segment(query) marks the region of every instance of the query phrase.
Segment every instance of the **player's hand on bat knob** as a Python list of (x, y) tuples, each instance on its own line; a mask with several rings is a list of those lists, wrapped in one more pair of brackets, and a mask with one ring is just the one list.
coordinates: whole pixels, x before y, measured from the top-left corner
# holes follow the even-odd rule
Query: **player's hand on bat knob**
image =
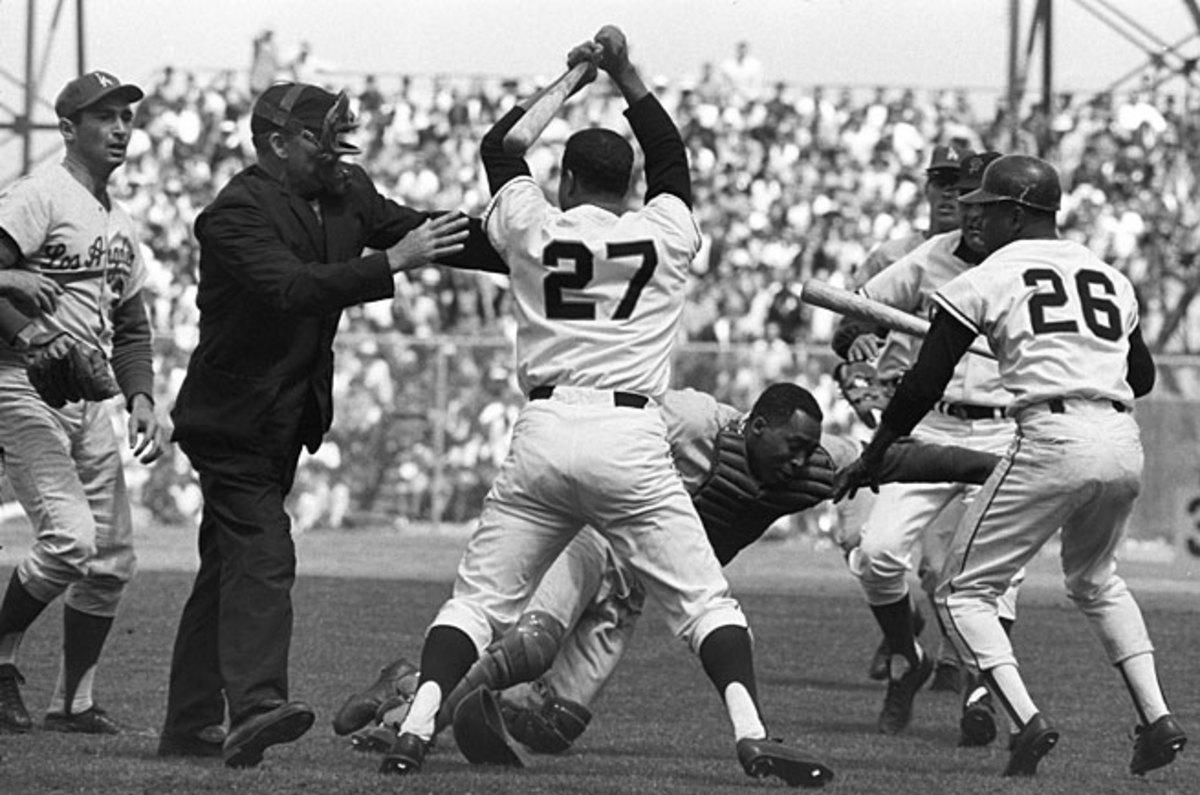
[(623, 32), (618, 28), (612, 25), (604, 25), (595, 36), (593, 40), (601, 46), (602, 50), (598, 66), (609, 74), (615, 74), (621, 71), (629, 65), (627, 41)]
[(570, 69), (582, 62), (589, 63), (588, 68), (571, 93), (573, 93), (595, 80), (598, 73), (597, 66), (603, 51), (601, 45), (594, 41), (588, 41), (580, 44), (571, 49), (567, 56), (567, 68)]

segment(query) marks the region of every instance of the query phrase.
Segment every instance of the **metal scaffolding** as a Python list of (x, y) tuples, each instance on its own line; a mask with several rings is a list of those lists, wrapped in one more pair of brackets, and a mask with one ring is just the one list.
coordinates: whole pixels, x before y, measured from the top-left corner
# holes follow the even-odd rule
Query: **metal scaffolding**
[[(56, 36), (64, 19), (64, 7), (73, 5), (76, 60), (76, 73), (82, 75), (86, 70), (85, 47), (85, 0), (55, 0), (53, 12), (39, 41), (38, 30), (38, 0), (27, 0), (24, 51), (24, 75), (18, 76), (0, 67), (0, 79), (15, 85), (20, 90), (21, 108), (14, 108), (0, 100), (0, 145), (6, 145), (15, 139), (20, 141), (22, 154), (19, 173), (12, 175), (0, 175), (0, 184), (6, 183), (13, 177), (26, 173), (39, 162), (53, 155), (58, 147), (36, 154), (34, 148), (35, 139), (41, 134), (58, 129), (51, 100), (43, 95), (44, 81), (54, 48)], [(39, 110), (49, 110), (48, 116), (39, 114)], [(48, 119), (39, 121), (40, 116)]]

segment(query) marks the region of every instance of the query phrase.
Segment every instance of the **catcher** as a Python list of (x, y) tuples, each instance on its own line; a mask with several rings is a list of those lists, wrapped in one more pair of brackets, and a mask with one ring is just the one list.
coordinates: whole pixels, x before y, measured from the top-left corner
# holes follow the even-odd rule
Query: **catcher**
[[(562, 753), (583, 733), (591, 718), (590, 707), (615, 669), (642, 611), (644, 591), (601, 534), (585, 527), (572, 541), (546, 573), (519, 624), (492, 644), (443, 705), (437, 721), (439, 730), (453, 722), (456, 739), (465, 756), (474, 763), (523, 764), (525, 748), (542, 753)], [(668, 391), (662, 406), (676, 466), (696, 507), (718, 559), (723, 566), (762, 535), (778, 518), (807, 509), (827, 499), (833, 469), (856, 456), (860, 445), (842, 437), (821, 438), (822, 413), (812, 393), (790, 382), (769, 385), (748, 415), (695, 390)], [(384, 668), (377, 682), (349, 698), (333, 721), (338, 734), (355, 732), (374, 717), (377, 725), (351, 738), (359, 750), (386, 750), (391, 744), (410, 697), (412, 666), (402, 659)], [(885, 481), (984, 481), (998, 460), (994, 455), (915, 442), (901, 445), (886, 463)], [(491, 691), (507, 689), (497, 702)]]
[(124, 160), (136, 104), (144, 93), (105, 72), (93, 71), (67, 83), (54, 103), (67, 154), (62, 162), (46, 166), (10, 186), (0, 198), (0, 283), (23, 282), (33, 290), (4, 292), (13, 302), (0, 302), (0, 442), (10, 482), (37, 535), (29, 555), (16, 566), (0, 604), (0, 732), (27, 732), (33, 725), (18, 687), (25, 681), (16, 664), (23, 634), (52, 600), (64, 594), (62, 663), (42, 727), (59, 732), (102, 734), (118, 733), (118, 725), (94, 702), (92, 688), (96, 667), (124, 590), (135, 571), (131, 517), (118, 442), (106, 399), (122, 393), (128, 413), (128, 443), (136, 460), (147, 465), (161, 456), (160, 426), (154, 412), (150, 325), (141, 291), (147, 275), (133, 220), (107, 193), (109, 176)]

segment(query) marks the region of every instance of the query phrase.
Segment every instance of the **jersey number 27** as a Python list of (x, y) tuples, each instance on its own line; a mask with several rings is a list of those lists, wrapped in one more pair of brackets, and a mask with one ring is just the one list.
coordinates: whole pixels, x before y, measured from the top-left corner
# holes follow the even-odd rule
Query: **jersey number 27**
[[(543, 285), (546, 315), (548, 319), (565, 320), (595, 320), (595, 300), (568, 300), (563, 297), (563, 289), (582, 290), (591, 282), (595, 274), (594, 257), (590, 249), (581, 242), (556, 240), (548, 244), (543, 251), (543, 264), (549, 268), (555, 268), (565, 261), (573, 264), (572, 270), (556, 270), (545, 277)], [(612, 320), (625, 320), (631, 316), (643, 289), (652, 276), (658, 263), (657, 255), (653, 242), (648, 239), (629, 242), (608, 243), (605, 252), (606, 260), (639, 256), (641, 261), (613, 315)]]
[[(1115, 289), (1110, 279), (1101, 272), (1082, 268), (1075, 274), (1074, 285), (1081, 309), (1082, 319), (1090, 331), (1102, 340), (1115, 341), (1121, 337), (1120, 312), (1108, 296), (1115, 296)], [(1030, 297), (1028, 307), (1032, 330), (1035, 334), (1064, 333), (1076, 333), (1079, 326), (1073, 318), (1059, 315), (1059, 319), (1049, 319), (1046, 314), (1066, 305), (1069, 299), (1062, 279), (1056, 271), (1046, 268), (1030, 268), (1023, 273), (1023, 280), (1026, 285), (1037, 289), (1044, 285), (1049, 285), (1049, 292), (1040, 290)], [(1093, 292), (1094, 287), (1100, 287), (1100, 295)]]

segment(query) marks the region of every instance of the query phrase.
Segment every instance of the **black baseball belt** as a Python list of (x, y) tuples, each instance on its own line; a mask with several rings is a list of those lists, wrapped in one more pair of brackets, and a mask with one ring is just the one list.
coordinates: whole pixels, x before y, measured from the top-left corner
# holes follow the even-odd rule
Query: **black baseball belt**
[[(621, 407), (644, 408), (649, 402), (649, 398), (639, 394), (622, 391), (612, 391), (614, 406)], [(541, 385), (531, 389), (528, 396), (530, 400), (536, 400), (547, 399), (551, 397), (555, 389), (555, 385)]]

